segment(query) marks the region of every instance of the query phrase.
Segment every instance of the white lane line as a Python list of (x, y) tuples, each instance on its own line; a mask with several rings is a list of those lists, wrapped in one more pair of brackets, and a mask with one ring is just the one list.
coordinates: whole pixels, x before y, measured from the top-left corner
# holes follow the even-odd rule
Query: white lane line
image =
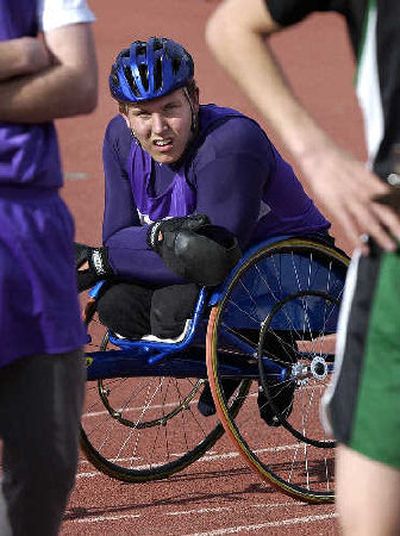
[[(90, 410), (90, 411), (83, 413), (82, 418), (90, 418), (102, 416), (109, 415), (109, 411), (105, 410), (101, 410), (95, 411)], [(170, 408), (175, 407), (180, 404), (178, 400), (177, 402), (173, 402), (160, 404), (155, 404), (148, 407), (149, 410), (155, 410), (164, 408)], [(124, 415), (133, 412), (141, 412), (144, 406), (140, 405), (136, 406), (124, 408), (116, 408), (117, 411), (123, 411)], [(247, 396), (246, 400), (258, 396), (257, 392), (255, 393), (251, 393)], [(198, 400), (193, 400), (188, 404), (191, 406), (197, 404)], [(303, 391), (308, 389), (311, 387), (303, 387)], [(98, 403), (96, 400), (96, 404)]]
[(76, 475), (76, 479), (86, 478), (101, 477), (103, 476), (109, 478), (109, 476), (99, 471), (94, 471), (96, 472), (85, 472), (79, 473)]
[[(148, 410), (155, 410), (169, 408), (174, 408), (178, 406), (178, 402), (172, 402), (174, 403), (156, 404), (147, 407)], [(128, 413), (137, 412), (143, 412), (143, 406), (135, 406), (128, 408), (116, 408), (116, 411), (122, 412), (125, 417)], [(99, 411), (93, 411), (87, 412), (82, 415), (83, 418), (89, 418), (107, 415), (109, 415), (109, 412), (105, 410)], [(188, 405), (194, 405), (197, 401), (191, 401)]]
[(132, 519), (141, 517), (141, 514), (122, 514), (118, 515), (106, 515), (102, 516), (90, 517), (71, 519), (65, 519), (64, 523), (70, 522), (75, 523), (92, 523), (108, 521), (118, 521), (122, 519)]
[[(90, 411), (84, 413), (81, 417), (86, 419), (91, 418), (102, 416), (109, 415), (109, 411), (105, 410), (101, 410), (95, 411), (90, 410)], [(147, 408), (149, 410), (154, 410), (177, 407), (179, 405), (179, 401), (167, 403), (160, 404), (156, 404), (152, 405)], [(136, 406), (124, 408), (116, 408), (116, 411), (120, 411), (123, 412), (123, 416), (133, 412), (142, 412), (144, 406), (140, 405)], [(246, 400), (257, 397), (257, 393), (251, 393), (247, 396)], [(193, 399), (188, 405), (191, 406), (196, 405), (198, 401)], [(302, 387), (302, 391), (311, 389), (311, 386)], [(94, 403), (98, 404), (98, 400)]]
[[(277, 452), (297, 449), (300, 444), (296, 443), (294, 444), (280, 445), (280, 446), (264, 448), (262, 449), (254, 449), (253, 452), (258, 455), (266, 453)], [(228, 458), (236, 457), (240, 455), (240, 452), (232, 452), (216, 455), (204, 455), (199, 461), (211, 461)]]
[[(287, 526), (301, 524), (305, 524), (332, 519), (337, 517), (337, 513), (329, 513), (331, 514), (326, 514), (296, 518), (290, 518), (282, 520), (272, 521), (264, 523), (251, 525), (244, 525), (233, 527), (229, 527), (205, 532), (188, 534), (184, 536), (222, 536), (228, 534), (233, 534), (256, 531), (267, 528)], [(96, 516), (72, 519), (66, 519), (63, 523), (100, 523), (110, 521), (120, 521), (124, 519), (137, 519), (143, 517), (142, 514), (121, 514), (119, 515), (112, 515)]]
[(67, 180), (83, 180), (88, 178), (88, 174), (85, 172), (81, 172), (78, 171), (74, 172), (65, 172), (64, 174), (64, 178)]
[[(238, 458), (241, 453), (233, 451), (228, 453), (211, 455), (205, 455), (195, 462), (194, 463), (196, 464), (208, 462), (214, 462), (222, 460)], [(286, 445), (253, 450), (258, 455), (271, 452), (279, 452), (297, 449), (299, 444), (292, 444)], [(103, 475), (98, 471), (90, 471), (88, 472), (79, 472), (76, 477), (77, 479), (84, 478), (90, 478)], [(122, 463), (131, 462), (138, 459), (137, 458), (127, 457), (126, 458), (114, 459), (110, 460), (114, 463)], [(150, 464), (143, 464), (141, 465), (133, 466), (132, 469), (138, 470), (149, 469)], [(170, 457), (181, 457), (184, 453), (179, 454), (171, 454)], [(155, 463), (150, 466), (153, 468), (163, 464), (155, 464)], [(80, 463), (89, 463), (86, 459)]]
[[(164, 515), (169, 516), (174, 516), (189, 515), (193, 514), (196, 515), (204, 513), (220, 512), (228, 510), (228, 511), (232, 511), (232, 506), (227, 506), (225, 507), (203, 508), (199, 509), (195, 509), (183, 511), (176, 511), (168, 512)], [(263, 503), (256, 504), (252, 504), (245, 506), (248, 508), (253, 508), (272, 509), (280, 507), (290, 506), (303, 505), (304, 503), (293, 501), (288, 502), (267, 504)]]
[(332, 514), (327, 514), (311, 516), (307, 516), (298, 518), (291, 518), (278, 521), (274, 521), (253, 525), (245, 525), (220, 529), (198, 533), (191, 533), (183, 536), (222, 536), (228, 534), (233, 534), (256, 531), (267, 528), (287, 526), (299, 524), (304, 524), (327, 520), (337, 517), (337, 513), (330, 513)]

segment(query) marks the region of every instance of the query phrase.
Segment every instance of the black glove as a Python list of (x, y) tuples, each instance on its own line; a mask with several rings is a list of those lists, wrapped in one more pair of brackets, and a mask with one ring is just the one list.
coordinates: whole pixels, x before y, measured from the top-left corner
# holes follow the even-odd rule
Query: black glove
[(169, 269), (184, 279), (203, 286), (215, 286), (222, 283), (233, 267), (241, 257), (241, 251), (236, 237), (226, 228), (202, 222), (209, 221), (207, 216), (200, 215), (186, 218), (175, 218), (155, 223), (153, 227), (149, 232), (149, 242), (162, 259)]
[(74, 243), (75, 253), (75, 263), (76, 269), (79, 269), (84, 263), (88, 261), (92, 248), (84, 244), (78, 243)]
[[(98, 281), (109, 278), (114, 275), (113, 270), (108, 261), (108, 250), (104, 247), (100, 247), (96, 248), (85, 245), (86, 244), (75, 243), (75, 261), (77, 270), (78, 286), (79, 293), (90, 288)], [(88, 262), (90, 268), (83, 270), (78, 270), (85, 262)]]
[(166, 218), (149, 225), (147, 237), (147, 242), (151, 248), (160, 254), (160, 249), (163, 243), (166, 233), (176, 233), (182, 230), (194, 231), (202, 226), (206, 224), (210, 224), (210, 221), (207, 215), (200, 214), (190, 216)]

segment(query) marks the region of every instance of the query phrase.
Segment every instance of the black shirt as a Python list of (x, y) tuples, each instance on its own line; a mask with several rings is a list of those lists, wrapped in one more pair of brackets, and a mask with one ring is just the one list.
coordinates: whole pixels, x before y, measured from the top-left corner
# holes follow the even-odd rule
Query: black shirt
[[(376, 51), (379, 86), (376, 93), (380, 98), (376, 101), (370, 100), (360, 103), (366, 116), (373, 107), (380, 107), (383, 115), (383, 133), (378, 146), (378, 150), (371, 154), (371, 162), (376, 173), (384, 178), (390, 173), (394, 166), (391, 157), (393, 146), (400, 143), (400, 0), (379, 0), (375, 1), (361, 0), (264, 0), (273, 19), (282, 26), (292, 25), (302, 20), (312, 13), (334, 11), (345, 17), (358, 68), (369, 69), (374, 65), (372, 61), (360, 63), (364, 51), (368, 50), (366, 36), (367, 23), (372, 21), (376, 12), (376, 47), (372, 49)], [(366, 78), (358, 76), (358, 84), (366, 84)], [(376, 128), (375, 124), (366, 122), (367, 127), (372, 130)], [(375, 38), (369, 34), (368, 38)]]

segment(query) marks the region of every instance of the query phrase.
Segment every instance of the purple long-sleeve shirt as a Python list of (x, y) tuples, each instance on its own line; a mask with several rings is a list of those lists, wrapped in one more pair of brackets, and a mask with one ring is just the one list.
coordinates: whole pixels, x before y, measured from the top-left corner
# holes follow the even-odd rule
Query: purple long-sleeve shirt
[(159, 256), (150, 249), (146, 242), (148, 214), (143, 214), (143, 207), (170, 195), (170, 189), (186, 189), (186, 201), (178, 211), (167, 203), (164, 213), (157, 213), (157, 217), (180, 215), (194, 212), (207, 214), (214, 224), (226, 227), (236, 235), (243, 249), (270, 236), (287, 234), (300, 235), (326, 230), (330, 225), (304, 191), (289, 164), (285, 162), (259, 125), (251, 119), (233, 110), (212, 105), (201, 105), (199, 117), (200, 131), (180, 162), (175, 165), (161, 165), (153, 161), (136, 143), (121, 116), (116, 116), (110, 121), (105, 134), (103, 154), (106, 188), (105, 209), (103, 225), (103, 242), (108, 248), (111, 265), (118, 275), (152, 283), (168, 284), (181, 281), (167, 269)]

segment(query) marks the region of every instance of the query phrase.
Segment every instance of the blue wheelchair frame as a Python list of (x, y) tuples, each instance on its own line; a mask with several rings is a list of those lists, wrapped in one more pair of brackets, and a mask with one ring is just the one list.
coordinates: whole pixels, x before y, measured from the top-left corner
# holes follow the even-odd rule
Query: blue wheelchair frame
[[(297, 236), (278, 236), (262, 242), (250, 248), (231, 272), (225, 282), (211, 291), (203, 287), (200, 291), (193, 317), (183, 339), (178, 342), (171, 342), (123, 339), (109, 332), (109, 342), (118, 349), (90, 352), (86, 352), (87, 370), (87, 380), (121, 377), (137, 377), (141, 376), (185, 378), (189, 377), (207, 379), (207, 371), (204, 357), (206, 328), (207, 322), (206, 311), (220, 302), (241, 267), (259, 251), (268, 246), (274, 245), (291, 238), (303, 239)], [(261, 295), (263, 307), (262, 315), (266, 317), (271, 311), (280, 294), (284, 299), (289, 293), (300, 294), (312, 275), (313, 281), (324, 280), (327, 271), (316, 264), (316, 273), (310, 274), (310, 266), (301, 263), (293, 281), (280, 280), (278, 286)], [(257, 359), (249, 360), (244, 364), (243, 359), (236, 362), (228, 357), (226, 363), (222, 365), (221, 376), (228, 378), (259, 379), (259, 364)], [(244, 339), (237, 336), (230, 330), (224, 330), (221, 338), (243, 355), (254, 355), (254, 348)], [(290, 372), (287, 367), (278, 364), (269, 358), (267, 352), (261, 358), (267, 375), (271, 374), (283, 381)], [(310, 311), (309, 329), (316, 333), (321, 327), (321, 312), (317, 307), (315, 311)], [(304, 312), (293, 306), (290, 312), (294, 327), (304, 321)], [(239, 313), (237, 318), (232, 318), (232, 324), (251, 329), (251, 320), (246, 319), (243, 326), (243, 317)], [(329, 320), (329, 326), (324, 325), (325, 333), (336, 332), (337, 312)], [(95, 302), (105, 282), (101, 281), (89, 293), (90, 299)], [(279, 314), (273, 327), (279, 330)], [(283, 275), (286, 267), (280, 264), (279, 270)], [(242, 299), (247, 300), (245, 291)], [(276, 271), (278, 267), (267, 268)]]

